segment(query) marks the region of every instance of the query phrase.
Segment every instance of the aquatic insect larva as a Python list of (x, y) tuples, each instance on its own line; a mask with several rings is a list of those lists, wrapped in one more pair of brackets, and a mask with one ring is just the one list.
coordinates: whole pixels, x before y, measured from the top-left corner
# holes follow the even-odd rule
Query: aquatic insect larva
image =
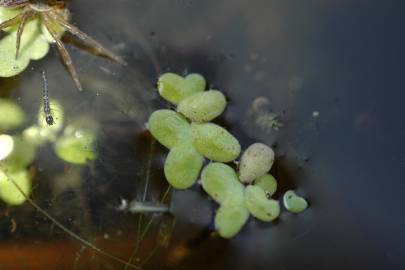
[(48, 82), (45, 70), (42, 71), (43, 90), (43, 108), (45, 116), (46, 123), (50, 126), (54, 124), (54, 120), (52, 115), (50, 106), (49, 97)]

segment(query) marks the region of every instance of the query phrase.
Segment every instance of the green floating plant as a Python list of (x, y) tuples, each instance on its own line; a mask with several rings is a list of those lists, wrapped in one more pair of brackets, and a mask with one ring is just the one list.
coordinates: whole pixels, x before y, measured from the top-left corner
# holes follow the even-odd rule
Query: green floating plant
[(224, 128), (220, 126), (213, 123), (205, 123), (201, 124), (197, 123), (191, 123), (192, 136), (193, 144), (200, 153), (207, 158), (214, 161), (225, 162), (229, 162), (234, 160), (240, 155), (241, 147), (238, 140)]
[(28, 22), (27, 22), (21, 38), (21, 46), (18, 58), (16, 58), (16, 46), (17, 32), (13, 31), (0, 40), (0, 77), (12, 77), (22, 72), (29, 64), (31, 60), (38, 60), (44, 57), (49, 52), (49, 44), (42, 34), (41, 26), (38, 20), (33, 20)]
[(78, 129), (73, 126), (68, 126), (65, 130), (64, 134), (58, 138), (54, 145), (54, 150), (58, 157), (67, 162), (80, 165), (84, 165), (89, 161), (95, 160), (97, 156), (95, 152), (95, 142), (96, 136), (94, 132), (90, 130), (82, 129)]
[(189, 119), (194, 122), (207, 122), (212, 120), (222, 114), (225, 109), (226, 105), (226, 100), (224, 95), (220, 91), (214, 90), (206, 91), (194, 94), (182, 100), (178, 105), (177, 110), (184, 115)]
[(280, 213), (280, 209), (279, 202), (275, 200), (269, 199), (267, 197), (264, 190), (258, 186), (253, 186), (251, 185), (246, 187), (245, 192), (245, 205), (251, 214), (255, 217), (261, 220), (266, 222), (271, 221), (277, 218)]
[(209, 163), (203, 170), (201, 174), (201, 180), (203, 189), (217, 202), (220, 204), (224, 202), (227, 198), (238, 198), (243, 201), (244, 193), (244, 187), (239, 181), (236, 173), (233, 168), (225, 164), (221, 163)]
[(240, 167), (239, 165), (240, 170), (239, 177), (242, 182), (246, 184), (252, 183), (255, 179), (264, 175), (270, 170), (273, 164), (274, 160), (274, 153), (272, 149), (268, 146), (262, 143), (254, 143), (247, 148), (243, 154), (240, 161)]
[[(52, 143), (58, 157), (64, 161), (69, 163), (82, 165), (96, 158), (96, 154), (94, 148), (96, 137), (97, 124), (93, 121), (86, 118), (80, 119), (75, 123), (65, 127), (63, 107), (56, 100), (50, 100), (51, 112), (55, 120), (54, 125), (50, 126), (46, 124), (43, 108), (40, 108), (38, 115), (38, 125), (33, 125), (14, 135), (0, 134), (0, 200), (10, 205), (19, 205), (25, 202), (26, 199), (16, 185), (28, 196), (31, 191), (31, 180), (27, 168), (35, 159), (39, 147), (46, 143)], [(19, 127), (22, 124), (25, 117), (21, 108), (15, 103), (5, 99), (0, 99), (0, 127), (5, 130)], [(59, 134), (63, 128), (63, 134)]]
[(29, 195), (31, 191), (31, 187), (32, 183), (27, 171), (26, 170), (22, 170), (14, 172), (4, 171), (0, 168), (0, 199), (9, 205), (19, 205), (23, 204), (26, 200), (26, 198), (21, 192), (15, 185), (17, 184), (21, 189), (25, 195)]
[(24, 169), (35, 159), (37, 147), (27, 141), (20, 135), (16, 135), (12, 137), (14, 142), (13, 149), (11, 152), (2, 162), (1, 167), (6, 167), (10, 171), (14, 172), (15, 171), (19, 171)]
[(269, 174), (267, 174), (257, 178), (254, 182), (254, 186), (258, 186), (262, 188), (265, 192), (268, 198), (269, 197), (270, 197), (276, 192), (277, 188), (277, 182), (275, 178), (271, 175)]
[(244, 205), (243, 201), (238, 198), (231, 197), (226, 200), (218, 209), (215, 216), (215, 227), (221, 237), (226, 238), (231, 238), (235, 236), (242, 228), (244, 224), (245, 224), (249, 217), (249, 212)]
[(299, 196), (292, 190), (288, 190), (284, 195), (283, 197), (283, 201), (285, 208), (289, 211), (293, 213), (299, 213), (307, 209), (308, 205), (307, 201), (303, 198)]
[[(164, 99), (178, 106), (175, 110), (159, 110), (151, 114), (148, 123), (149, 131), (161, 144), (170, 149), (164, 168), (166, 178), (173, 188), (184, 189), (191, 187), (197, 179), (205, 157), (213, 162), (205, 166), (201, 173), (201, 184), (206, 193), (220, 205), (215, 215), (215, 229), (221, 237), (228, 238), (234, 237), (248, 220), (250, 214), (261, 221), (271, 222), (280, 216), (280, 206), (279, 201), (269, 198), (277, 191), (277, 180), (269, 173), (274, 161), (274, 151), (268, 146), (261, 143), (255, 143), (246, 149), (240, 160), (238, 175), (231, 166), (220, 162), (235, 162), (241, 152), (241, 146), (238, 140), (224, 128), (216, 124), (209, 122), (223, 113), (227, 104), (225, 96), (219, 91), (215, 90), (204, 91), (206, 84), (205, 80), (200, 74), (191, 74), (185, 77), (172, 73), (165, 73), (158, 78), (158, 92)], [(297, 212), (301, 211), (307, 207), (306, 201), (289, 193), (284, 198), (284, 203), (289, 211)]]
[(14, 140), (12, 136), (6, 134), (2, 134), (1, 136), (0, 134), (0, 161), (3, 160), (9, 156), (12, 152), (14, 148)]
[[(17, 26), (14, 26), (4, 29), (8, 34), (0, 40), (0, 77), (12, 77), (22, 72), (29, 64), (31, 60), (38, 60), (44, 57), (48, 52), (50, 47), (49, 43), (55, 42), (54, 41), (42, 23), (40, 19), (32, 19), (25, 23), (24, 31), (21, 37), (20, 49), (17, 59), (16, 56)], [(18, 15), (23, 10), (19, 9), (0, 8), (0, 23), (1, 23)], [(60, 37), (64, 31), (63, 27), (55, 26), (55, 30)]]
[(181, 101), (185, 98), (190, 96), (196, 93), (201, 92), (205, 90), (206, 83), (204, 78), (199, 74), (191, 74), (183, 78), (183, 77), (173, 73), (166, 73), (159, 77), (158, 84), (158, 89), (159, 93), (163, 98), (172, 103), (177, 105)]
[(190, 187), (194, 184), (197, 179), (203, 163), (204, 159), (202, 155), (197, 152), (190, 142), (188, 143), (180, 143), (174, 146), (170, 151), (166, 159), (164, 167), (164, 171), (166, 178), (170, 184), (174, 187), (178, 189), (186, 189)]
[[(0, 98), (0, 132), (9, 130), (14, 129), (18, 127), (24, 122), (25, 118), (25, 114), (18, 104), (8, 99), (2, 98)], [(2, 57), (0, 51), (0, 58)], [(2, 65), (1, 60), (0, 61), (0, 65)]]
[(169, 149), (176, 145), (178, 142), (191, 141), (191, 129), (190, 125), (184, 117), (180, 114), (171, 110), (164, 109), (153, 112), (150, 117), (148, 122), (148, 126), (149, 130), (156, 140), (163, 145)]

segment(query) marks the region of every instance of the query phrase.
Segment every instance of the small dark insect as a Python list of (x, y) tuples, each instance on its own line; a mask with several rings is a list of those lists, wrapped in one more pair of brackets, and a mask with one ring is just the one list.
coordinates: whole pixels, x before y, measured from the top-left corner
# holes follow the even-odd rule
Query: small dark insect
[(62, 26), (67, 31), (74, 35), (93, 48), (97, 54), (103, 55), (121, 64), (126, 65), (126, 63), (123, 59), (104, 47), (98, 42), (76, 27), (68, 22), (69, 18), (69, 11), (64, 0), (0, 0), (0, 7), (7, 8), (21, 8), (23, 9), (21, 13), (15, 17), (5, 21), (0, 24), (0, 30), (18, 24), (16, 47), (16, 58), (18, 58), (21, 38), (24, 28), (24, 26), (27, 20), (40, 19), (52, 37), (54, 39), (60, 54), (79, 92), (83, 89), (78, 77), (75, 67), (73, 65), (72, 60), (68, 52), (60, 38), (58, 36), (55, 26)]
[(49, 126), (53, 125), (54, 124), (54, 120), (52, 115), (51, 112), (50, 104), (49, 99), (48, 82), (45, 70), (42, 71), (43, 90), (43, 98), (44, 106), (43, 106), (46, 122)]

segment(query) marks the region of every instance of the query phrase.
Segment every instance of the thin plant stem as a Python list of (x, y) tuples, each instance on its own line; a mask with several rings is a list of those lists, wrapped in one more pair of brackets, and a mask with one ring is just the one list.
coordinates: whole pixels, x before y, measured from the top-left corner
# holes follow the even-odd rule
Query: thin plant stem
[(111, 254), (104, 250), (96, 246), (87, 240), (81, 237), (70, 230), (65, 226), (50, 215), (44, 210), (25, 194), (25, 193), (15, 181), (11, 178), (8, 179), (13, 183), (16, 188), (31, 205), (32, 206), (39, 212), (52, 222), (59, 228), (71, 237), (79, 242), (84, 245), (94, 250), (100, 254), (111, 259), (115, 261), (126, 265), (134, 269), (142, 270), (142, 268), (141, 267), (130, 264), (124, 260)]

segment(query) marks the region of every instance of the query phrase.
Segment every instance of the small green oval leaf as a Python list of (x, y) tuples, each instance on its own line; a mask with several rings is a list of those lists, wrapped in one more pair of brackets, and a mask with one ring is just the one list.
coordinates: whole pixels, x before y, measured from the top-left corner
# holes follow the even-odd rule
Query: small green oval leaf
[(172, 103), (177, 105), (181, 101), (185, 98), (195, 93), (204, 91), (205, 87), (205, 79), (201, 75), (197, 74), (191, 74), (184, 78), (174, 73), (165, 73), (159, 77), (157, 85), (159, 93), (163, 98)]
[(215, 218), (215, 227), (220, 236), (224, 238), (231, 238), (235, 236), (242, 228), (244, 224), (245, 224), (249, 217), (249, 212), (243, 203), (243, 200), (232, 198), (227, 199), (219, 208), (216, 213)]
[(192, 186), (196, 182), (204, 160), (202, 156), (195, 149), (190, 143), (180, 143), (173, 147), (170, 151), (166, 159), (164, 167), (164, 172), (167, 180), (174, 188), (181, 189), (186, 189)]
[(241, 149), (240, 145), (237, 139), (233, 136), (225, 129), (218, 125), (211, 123), (197, 124), (199, 123), (192, 123), (191, 127), (193, 144), (199, 152), (207, 158), (214, 161), (225, 162), (229, 162), (235, 160), (239, 156)]
[(271, 175), (270, 174), (266, 174), (260, 177), (255, 180), (254, 185), (257, 186), (261, 187), (265, 192), (268, 198), (269, 197), (270, 197), (276, 192), (277, 188), (277, 182), (275, 178)]
[(307, 209), (308, 205), (307, 201), (303, 198), (299, 196), (292, 190), (288, 190), (284, 195), (283, 197), (283, 201), (285, 208), (289, 211), (293, 213), (299, 213)]
[(250, 213), (255, 217), (260, 220), (265, 221), (271, 221), (277, 218), (280, 213), (280, 209), (279, 202), (271, 199), (267, 199), (266, 195), (264, 191), (261, 187), (251, 185), (246, 187), (245, 192), (245, 204)]
[(179, 142), (190, 141), (191, 139), (191, 130), (190, 125), (184, 117), (175, 111), (165, 109), (156, 111), (151, 115), (148, 122), (148, 126), (149, 130), (155, 139), (159, 141), (161, 144), (170, 149)]
[(186, 98), (181, 101), (177, 107), (177, 111), (181, 113), (189, 119), (194, 122), (208, 122), (214, 119), (220, 115), (225, 110), (226, 104), (226, 100), (224, 95), (220, 91), (214, 90), (211, 90), (203, 92), (197, 93)]
[(216, 201), (220, 204), (230, 197), (243, 199), (244, 193), (244, 187), (239, 181), (236, 172), (229, 166), (225, 164), (221, 163), (209, 163), (203, 170), (201, 174), (201, 180), (203, 189)]

